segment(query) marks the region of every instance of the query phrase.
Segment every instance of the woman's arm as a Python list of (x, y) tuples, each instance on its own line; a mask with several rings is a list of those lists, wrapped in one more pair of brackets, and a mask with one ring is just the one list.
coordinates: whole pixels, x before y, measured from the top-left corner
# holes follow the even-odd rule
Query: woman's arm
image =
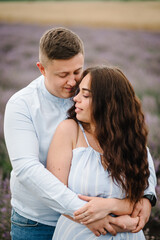
[[(68, 184), (68, 178), (72, 157), (72, 151), (74, 147), (75, 149), (77, 138), (78, 128), (77, 123), (73, 120), (63, 120), (57, 128), (54, 135), (49, 148), (47, 160), (47, 169), (53, 174), (62, 182), (67, 186)], [(84, 225), (103, 218), (111, 213), (118, 215), (131, 214), (133, 207), (127, 199), (122, 200), (118, 199), (107, 199), (103, 198), (95, 197), (80, 196), (80, 198), (89, 202), (80, 209), (75, 212), (75, 219), (83, 223)]]
[(80, 222), (84, 224), (88, 224), (92, 222), (105, 217), (109, 214), (111, 213), (117, 215), (122, 215), (131, 214), (133, 210), (133, 206), (127, 198), (126, 199), (106, 198), (95, 197), (91, 197), (80, 195), (79, 196), (80, 198), (86, 201), (88, 201), (88, 203), (74, 213), (74, 216), (75, 220), (79, 220)]
[(68, 184), (68, 176), (69, 174), (72, 157), (72, 151), (74, 146), (76, 142), (77, 128), (77, 123), (73, 120), (63, 120), (57, 128), (50, 145), (48, 153), (47, 162), (47, 169), (53, 174), (62, 182), (67, 186)]
[[(68, 185), (68, 176), (69, 174), (72, 157), (72, 151), (74, 147), (75, 149), (77, 138), (77, 124), (75, 121), (71, 120), (65, 120), (58, 126), (55, 133), (50, 145), (48, 153), (47, 162), (47, 169), (66, 185)], [(113, 218), (107, 215), (106, 219), (102, 219), (92, 224), (86, 225), (94, 234), (98, 236), (97, 234), (103, 230), (105, 232), (106, 230), (112, 234), (114, 235), (116, 234), (116, 230), (121, 231), (125, 231), (123, 227), (125, 224), (121, 221), (116, 222), (114, 218)], [(107, 218), (112, 219), (113, 223), (109, 224), (109, 222)], [(72, 220), (75, 220), (69, 216), (65, 216), (68, 217)], [(122, 228), (122, 229), (118, 228), (118, 226)], [(78, 220), (75, 221), (79, 222)], [(99, 198), (94, 198), (97, 199)], [(123, 200), (118, 200), (121, 201)], [(98, 208), (97, 211), (98, 213)]]

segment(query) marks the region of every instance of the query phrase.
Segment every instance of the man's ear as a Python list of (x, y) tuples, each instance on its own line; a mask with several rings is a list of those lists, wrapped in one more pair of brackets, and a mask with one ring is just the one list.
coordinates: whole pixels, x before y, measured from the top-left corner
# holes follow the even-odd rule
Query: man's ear
[(36, 62), (38, 63), (36, 64), (39, 69), (41, 73), (41, 74), (45, 76), (45, 69), (41, 63), (40, 62)]

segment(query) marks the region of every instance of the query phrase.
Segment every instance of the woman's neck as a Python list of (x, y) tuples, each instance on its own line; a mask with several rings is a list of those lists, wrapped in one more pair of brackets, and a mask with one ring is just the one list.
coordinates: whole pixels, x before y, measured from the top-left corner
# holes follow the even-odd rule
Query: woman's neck
[(90, 123), (85, 123), (83, 122), (81, 123), (86, 132), (87, 132), (93, 136), (94, 138), (95, 136), (95, 129), (96, 129), (95, 125)]

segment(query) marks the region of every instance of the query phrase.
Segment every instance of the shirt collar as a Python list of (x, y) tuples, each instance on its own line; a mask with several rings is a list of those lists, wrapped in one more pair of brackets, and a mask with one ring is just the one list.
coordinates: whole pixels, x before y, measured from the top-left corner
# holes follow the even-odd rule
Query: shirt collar
[(50, 93), (47, 89), (44, 82), (44, 77), (42, 74), (41, 79), (41, 87), (42, 91), (45, 96), (46, 97), (50, 100), (54, 102), (61, 103), (67, 102), (66, 101), (66, 100), (69, 101), (73, 98), (70, 98), (66, 99), (60, 98)]

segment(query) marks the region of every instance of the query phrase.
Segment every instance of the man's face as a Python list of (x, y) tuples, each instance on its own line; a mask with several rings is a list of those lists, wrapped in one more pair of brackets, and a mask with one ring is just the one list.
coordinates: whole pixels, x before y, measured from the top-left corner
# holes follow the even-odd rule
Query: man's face
[(69, 98), (73, 96), (75, 92), (75, 88), (74, 88), (76, 84), (80, 80), (83, 69), (84, 62), (84, 58), (83, 54), (79, 53), (70, 59), (66, 60), (50, 60), (45, 68), (40, 64), (42, 63), (37, 63), (37, 65), (44, 76), (45, 80), (45, 85), (48, 91), (55, 96), (62, 98)]

